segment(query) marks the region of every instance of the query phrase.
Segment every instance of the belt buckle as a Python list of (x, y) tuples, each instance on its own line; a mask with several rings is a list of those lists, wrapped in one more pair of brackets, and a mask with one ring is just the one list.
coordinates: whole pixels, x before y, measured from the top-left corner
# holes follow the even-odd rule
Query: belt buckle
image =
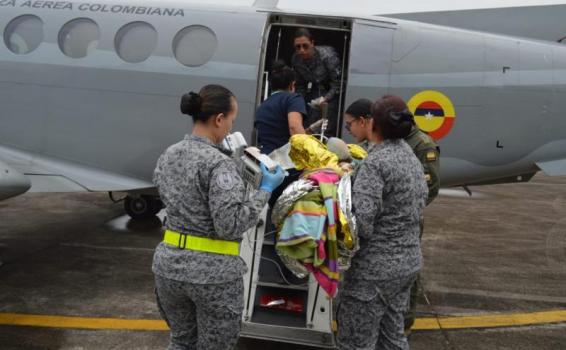
[(187, 235), (183, 233), (179, 233), (179, 237), (178, 248), (183, 249), (187, 248), (186, 247), (187, 239)]

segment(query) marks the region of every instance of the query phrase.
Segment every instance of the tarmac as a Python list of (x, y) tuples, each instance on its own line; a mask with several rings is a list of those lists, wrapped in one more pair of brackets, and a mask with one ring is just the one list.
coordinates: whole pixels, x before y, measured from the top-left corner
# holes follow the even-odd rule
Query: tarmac
[[(482, 349), (566, 349), (566, 203), (566, 178), (552, 178), (538, 174), (530, 183), (472, 187), (473, 196), (460, 189), (443, 190), (441, 196), (427, 209), (423, 251), (425, 257), (424, 294), (419, 306), (419, 319), (410, 340), (411, 349), (477, 350)], [(46, 194), (29, 193), (0, 203), (0, 349), (165, 349), (169, 333), (164, 330), (154, 301), (153, 278), (150, 267), (154, 248), (161, 239), (159, 219), (136, 223), (124, 215), (121, 204), (113, 204), (104, 193)], [(305, 350), (314, 348), (246, 339), (240, 339), (238, 350), (263, 349), (268, 346), (270, 350), (289, 349)]]

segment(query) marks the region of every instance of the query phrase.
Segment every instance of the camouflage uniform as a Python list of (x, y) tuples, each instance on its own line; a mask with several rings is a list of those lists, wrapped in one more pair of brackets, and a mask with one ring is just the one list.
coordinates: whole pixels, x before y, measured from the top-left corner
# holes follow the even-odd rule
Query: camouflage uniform
[[(440, 186), (439, 169), (439, 148), (430, 136), (415, 126), (409, 135), (405, 139), (423, 166), (426, 180), (429, 189), (429, 193), (427, 201), (427, 206), (437, 197)], [(405, 329), (409, 330), (414, 323), (416, 316), (416, 310), (417, 300), (421, 286), (420, 274), (411, 288), (410, 306), (408, 311), (405, 316)], [(424, 219), (421, 217), (420, 233), (419, 237), (422, 237), (424, 226)]]
[(403, 332), (403, 313), (407, 310), (410, 288), (416, 275), (421, 268), (422, 259), (418, 235), (419, 229), (419, 221), (428, 193), (422, 167), (409, 146), (404, 140), (387, 140), (380, 144), (370, 146), (368, 156), (359, 167), (354, 180), (353, 189), (353, 202), (360, 238), (360, 249), (353, 258), (351, 268), (346, 273), (340, 300), (338, 315), (338, 341), (339, 349), (349, 350), (354, 349), (408, 349), (408, 344)]
[[(192, 135), (167, 149), (159, 159), (154, 174), (154, 182), (166, 207), (167, 219), (165, 228), (190, 235), (232, 241), (241, 241), (243, 232), (256, 224), (260, 213), (271, 195), (265, 191), (253, 191), (246, 199), (246, 189), (233, 160), (206, 138)], [(171, 329), (171, 341), (168, 349), (230, 349), (236, 344), (240, 328), (243, 305), (243, 276), (247, 270), (244, 261), (238, 256), (217, 254), (181, 249), (161, 242), (156, 248), (152, 268), (156, 278), (156, 291), (159, 308)]]
[(426, 180), (429, 190), (427, 205), (431, 203), (437, 196), (440, 188), (439, 167), (439, 157), (440, 149), (431, 137), (427, 134), (419, 129), (418, 127), (414, 126), (410, 134), (405, 139), (423, 166)]
[(299, 55), (295, 53), (292, 58), (292, 64), (293, 68), (297, 73), (296, 92), (303, 96), (307, 105), (307, 117), (304, 122), (305, 126), (308, 126), (321, 118), (320, 111), (312, 108), (307, 104), (312, 100), (323, 96), (328, 103), (328, 115), (329, 123), (328, 130), (329, 134), (336, 135), (336, 126), (337, 122), (339, 97), (341, 88), (341, 62), (334, 48), (327, 46), (314, 46), (315, 52), (314, 57), (309, 60), (303, 60)]

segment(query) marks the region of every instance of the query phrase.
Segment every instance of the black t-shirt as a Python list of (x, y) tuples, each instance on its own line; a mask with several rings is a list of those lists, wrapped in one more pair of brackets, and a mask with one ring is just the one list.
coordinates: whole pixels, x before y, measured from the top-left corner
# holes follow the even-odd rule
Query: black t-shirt
[(258, 142), (262, 153), (269, 154), (273, 151), (289, 142), (290, 135), (288, 121), (288, 113), (293, 112), (301, 113), (304, 117), (306, 114), (306, 110), (304, 98), (300, 95), (296, 93), (284, 92), (278, 92), (272, 95), (259, 106), (256, 113), (256, 119), (255, 124), (258, 134)]

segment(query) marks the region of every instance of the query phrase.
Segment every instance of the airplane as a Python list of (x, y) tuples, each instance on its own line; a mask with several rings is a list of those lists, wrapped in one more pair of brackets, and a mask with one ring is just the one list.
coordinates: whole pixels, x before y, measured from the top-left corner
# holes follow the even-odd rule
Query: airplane
[(442, 186), (453, 186), (528, 180), (541, 169), (554, 176), (566, 173), (566, 121), (561, 116), (564, 103), (561, 95), (565, 88), (565, 48), (559, 43), (505, 36), (389, 18), (291, 12), (277, 9), (277, 1), (258, 1), (251, 7), (189, 4), (183, 1), (137, 3), (133, 1), (111, 2), (0, 0), (4, 45), (0, 45), (0, 171), (0, 200), (27, 192), (105, 191), (126, 193), (124, 208), (134, 219), (154, 215), (161, 208), (151, 178), (156, 159), (168, 145), (178, 140), (189, 130), (190, 122), (179, 115), (178, 100), (182, 93), (210, 83), (222, 84), (236, 92), (242, 110), (234, 128), (252, 140), (254, 111), (268, 89), (266, 76), (270, 63), (276, 58), (289, 59), (292, 52), (292, 31), (299, 26), (312, 28), (319, 44), (333, 45), (342, 56), (344, 88), (340, 95), (341, 109), (358, 98), (397, 94), (415, 104), (413, 112), (427, 111), (416, 120), (424, 130), (436, 134), (442, 150)]
[[(278, 58), (289, 61), (293, 51), (293, 33), (297, 27), (310, 27), (317, 45), (332, 45), (342, 57), (343, 87), (339, 98), (341, 110), (359, 98), (373, 98), (392, 93), (406, 99), (419, 127), (436, 139), (441, 148), (441, 178), (443, 187), (528, 181), (540, 170), (555, 176), (566, 175), (566, 99), (566, 47), (553, 40), (529, 39), (387, 17), (283, 10), (277, 7), (278, 1), (258, 0), (251, 6), (189, 4), (185, 1), (83, 0), (53, 1), (35, 0), (0, 0), (0, 24), (3, 40), (0, 47), (0, 200), (31, 192), (96, 192), (125, 193), (124, 208), (131, 217), (140, 219), (155, 215), (162, 208), (151, 178), (159, 154), (190, 130), (191, 122), (179, 112), (180, 95), (208, 84), (222, 84), (236, 93), (240, 112), (233, 128), (254, 143), (254, 111), (269, 91), (268, 74), (271, 63)], [(322, 296), (312, 280), (307, 287), (258, 281), (255, 276), (268, 266), (253, 259), (268, 260), (256, 248), (263, 245), (263, 232), (255, 231), (243, 241), (242, 255), (251, 268), (246, 281), (245, 333), (252, 336), (315, 345), (332, 346), (331, 302)], [(257, 299), (264, 291), (287, 289), (308, 306), (298, 319), (287, 315), (282, 319), (257, 311)]]

